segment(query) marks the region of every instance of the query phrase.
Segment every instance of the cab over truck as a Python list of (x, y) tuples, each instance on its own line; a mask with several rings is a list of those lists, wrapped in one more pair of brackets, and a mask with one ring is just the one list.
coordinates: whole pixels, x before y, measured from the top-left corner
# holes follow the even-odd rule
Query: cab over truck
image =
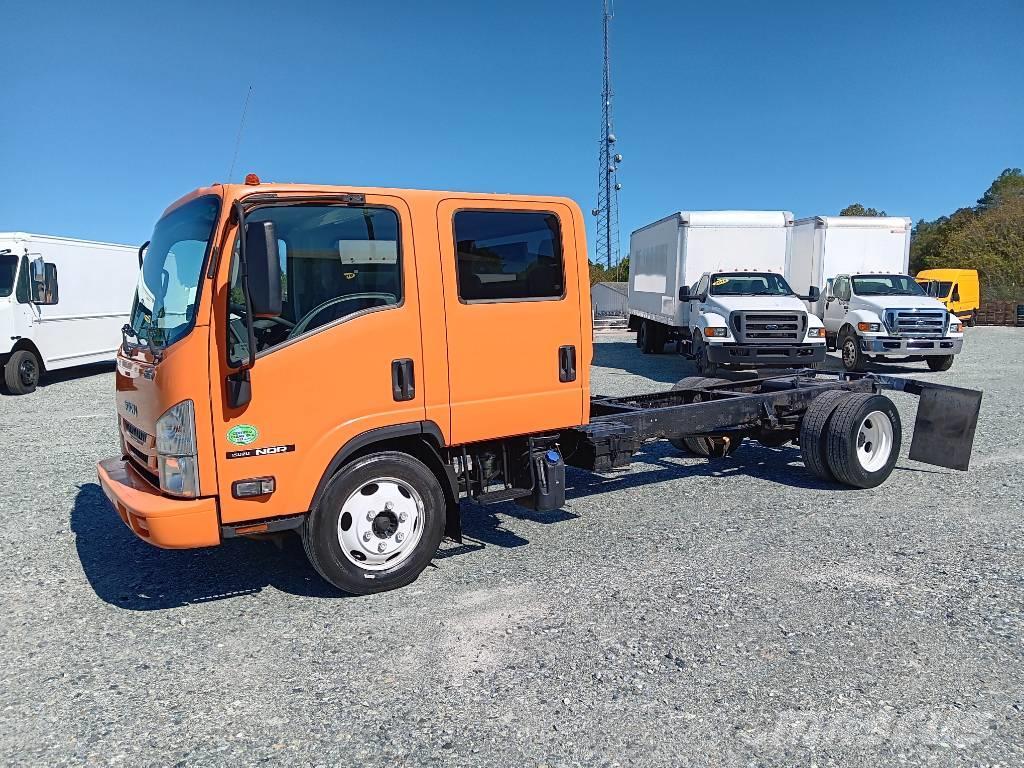
[(567, 464), (596, 473), (625, 467), (645, 441), (666, 438), (681, 449), (710, 458), (725, 456), (748, 438), (772, 445), (798, 441), (809, 470), (824, 480), (856, 487), (877, 486), (892, 472), (901, 444), (901, 417), (880, 389), (891, 385), (922, 395), (911, 457), (945, 466), (967, 468), (981, 393), (904, 380), (802, 373), (735, 383), (692, 377), (663, 392), (631, 397), (591, 397), (589, 376), (592, 348), (584, 221), (576, 203), (564, 198), (259, 183), (252, 175), (245, 185), (217, 185), (197, 190), (172, 204), (155, 226), (117, 361), (116, 396), (121, 455), (98, 462), (99, 481), (119, 516), (141, 539), (167, 549), (215, 546), (229, 538), (298, 530), (313, 566), (328, 582), (349, 593), (374, 593), (408, 584), (430, 563), (444, 534), (461, 541), (460, 498), (486, 503), (511, 501), (544, 512), (564, 505)]
[(784, 277), (793, 214), (782, 211), (682, 211), (643, 227), (630, 235), (629, 327), (637, 332), (637, 343), (644, 353), (660, 353), (667, 342), (675, 341), (677, 349), (693, 358), (701, 375), (713, 375), (719, 366), (805, 368), (825, 359), (825, 331), (819, 319), (808, 312), (802, 300), (818, 299), (816, 287), (808, 296), (797, 296)]

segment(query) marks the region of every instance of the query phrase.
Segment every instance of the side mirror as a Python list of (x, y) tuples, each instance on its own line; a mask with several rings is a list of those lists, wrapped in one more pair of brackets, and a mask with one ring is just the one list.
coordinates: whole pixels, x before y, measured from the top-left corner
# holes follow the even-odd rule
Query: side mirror
[(682, 302), (689, 301), (691, 297), (689, 291), (689, 286), (680, 286), (678, 293), (678, 299)]
[(32, 302), (38, 305), (57, 305), (59, 298), (59, 294), (56, 264), (50, 263), (45, 263), (41, 257), (32, 261), (30, 266), (31, 290)]
[(247, 282), (253, 317), (276, 317), (282, 313), (282, 289), (280, 260), (277, 240), (273, 222), (256, 222), (245, 225), (245, 254)]
[(805, 300), (812, 303), (815, 303), (819, 301), (821, 295), (820, 290), (817, 286), (810, 286)]

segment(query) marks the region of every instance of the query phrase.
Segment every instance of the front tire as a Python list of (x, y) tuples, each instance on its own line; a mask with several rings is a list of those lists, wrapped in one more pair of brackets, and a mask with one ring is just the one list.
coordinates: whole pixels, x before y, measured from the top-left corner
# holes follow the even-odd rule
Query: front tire
[(34, 391), (38, 385), (41, 367), (38, 357), (30, 350), (21, 349), (12, 353), (4, 367), (4, 378), (7, 389), (11, 394), (18, 395), (28, 394)]
[(444, 533), (446, 505), (443, 491), (435, 474), (418, 459), (402, 452), (388, 451), (364, 456), (347, 465), (332, 478), (321, 500), (305, 521), (301, 533), (306, 553), (315, 570), (327, 581), (342, 591), (356, 595), (365, 595), (399, 588), (413, 582), (434, 557)]
[(840, 338), (840, 342), (838, 346), (841, 352), (843, 366), (847, 371), (856, 372), (863, 372), (865, 369), (866, 358), (861, 350), (859, 340), (857, 336), (848, 330)]
[(953, 363), (954, 357), (953, 355), (947, 355), (945, 356), (930, 356), (926, 357), (927, 364), (930, 370), (934, 372), (946, 371), (950, 369)]
[(708, 346), (701, 335), (695, 346), (694, 353), (695, 364), (698, 372), (701, 376), (708, 377), (713, 377), (718, 370), (718, 365), (710, 360), (708, 352)]

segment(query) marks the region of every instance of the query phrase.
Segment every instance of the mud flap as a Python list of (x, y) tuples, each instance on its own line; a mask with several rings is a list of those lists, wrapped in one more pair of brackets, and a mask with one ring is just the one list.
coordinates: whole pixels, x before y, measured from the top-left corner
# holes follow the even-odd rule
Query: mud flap
[(912, 460), (943, 467), (960, 470), (968, 470), (983, 392), (905, 379), (903, 390), (920, 395), (913, 437), (909, 455)]

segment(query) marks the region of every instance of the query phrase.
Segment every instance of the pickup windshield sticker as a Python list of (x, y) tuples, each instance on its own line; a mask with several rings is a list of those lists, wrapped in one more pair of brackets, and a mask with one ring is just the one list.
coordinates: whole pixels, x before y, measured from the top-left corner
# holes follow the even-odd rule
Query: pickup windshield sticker
[(248, 445), (254, 442), (258, 438), (259, 434), (258, 430), (254, 426), (246, 424), (241, 424), (235, 426), (228, 430), (227, 435), (227, 440), (233, 444), (238, 445)]
[(295, 450), (295, 444), (289, 444), (287, 445), (281, 445), (235, 451), (230, 451), (226, 453), (226, 459), (233, 459), (246, 458), (256, 456), (263, 456), (291, 452)]
[(729, 282), (729, 278), (720, 277), (715, 279), (712, 284), (714, 286), (719, 286), (727, 284)]

